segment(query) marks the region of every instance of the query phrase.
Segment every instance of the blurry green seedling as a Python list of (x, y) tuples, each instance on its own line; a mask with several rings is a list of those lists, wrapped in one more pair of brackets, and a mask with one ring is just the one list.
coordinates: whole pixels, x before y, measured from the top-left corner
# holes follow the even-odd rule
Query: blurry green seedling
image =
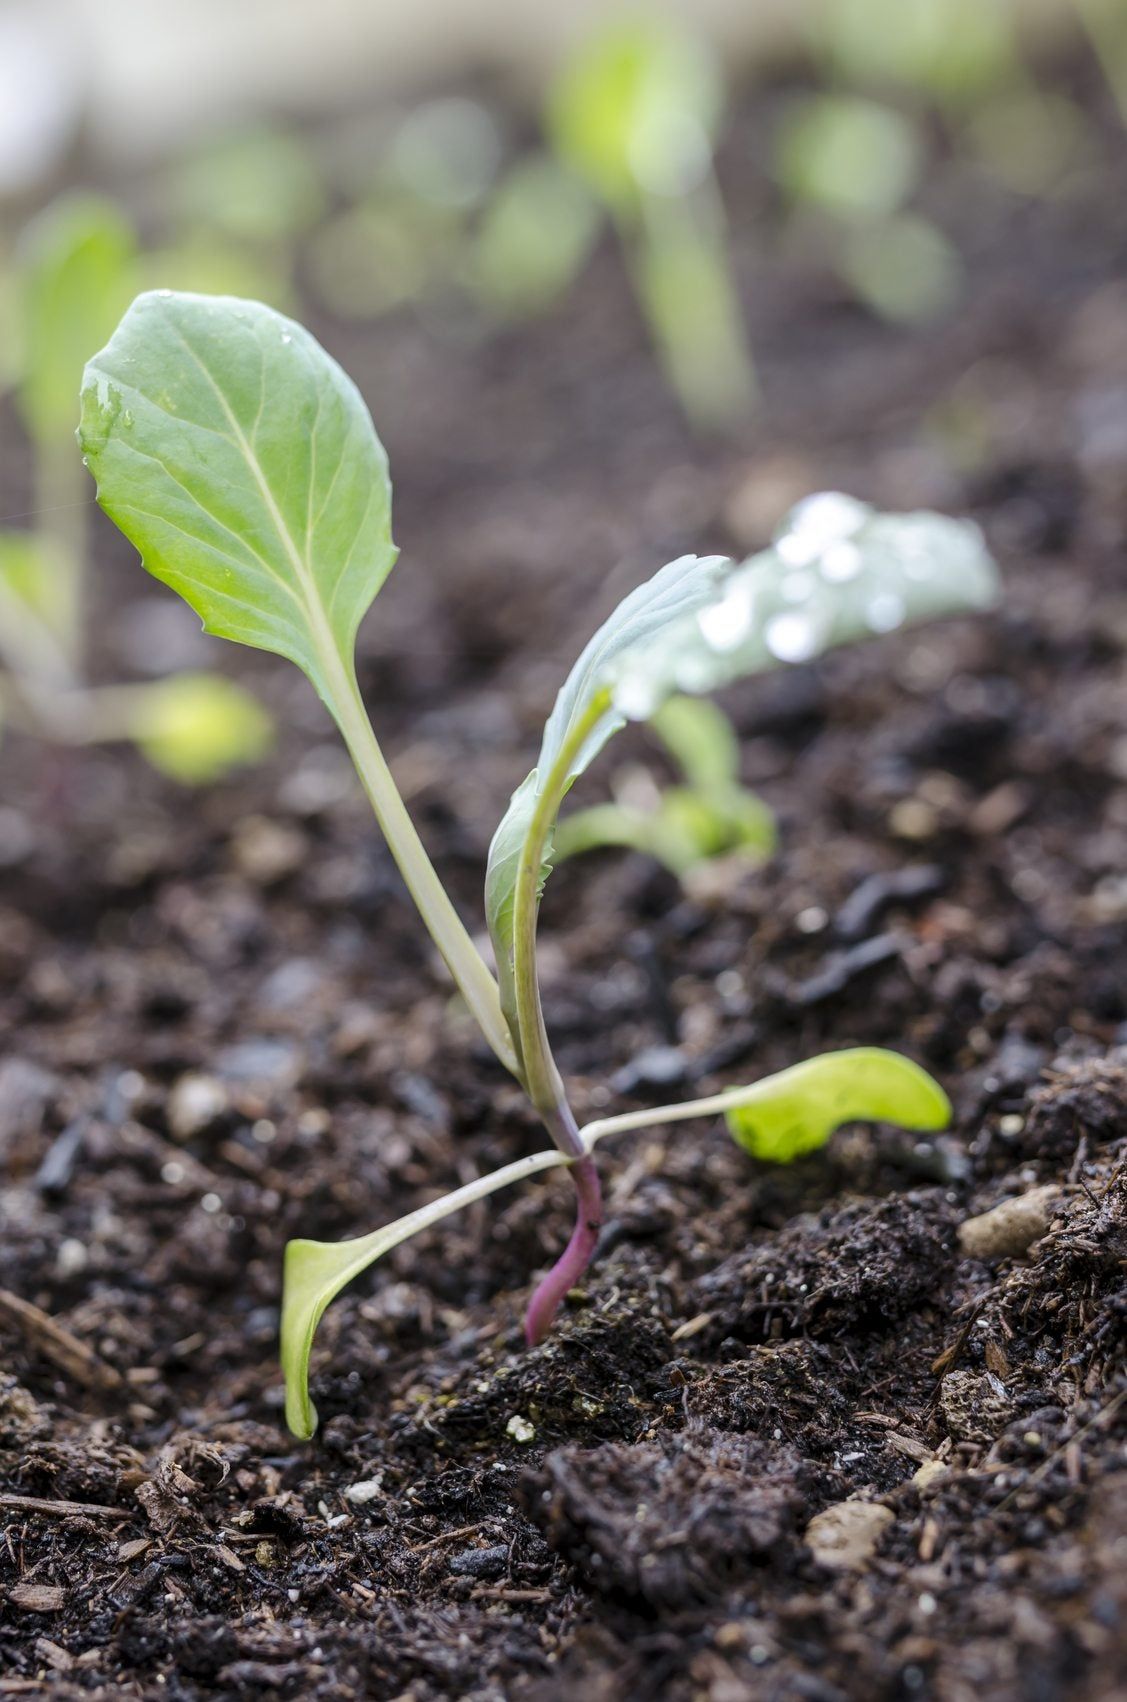
[(1123, 121), (1127, 126), (1127, 10), (1120, 0), (1074, 0), (1075, 7), (1093, 50), (1099, 60)]
[(501, 132), (489, 107), (467, 97), (443, 97), (418, 104), (381, 141), (373, 170), (369, 135), (360, 150), (364, 168), (349, 185), (348, 205), (324, 222), (313, 235), (308, 254), (310, 280), (320, 299), (339, 317), (366, 320), (409, 303), (439, 303), (462, 290), (473, 247), (469, 223), (491, 195), (501, 155)]
[(962, 269), (958, 253), (938, 227), (906, 209), (920, 182), (925, 162), (922, 127), (908, 115), (884, 103), (857, 95), (823, 94), (798, 98), (787, 110), (776, 138), (776, 176), (794, 207), (823, 221), (834, 267), (858, 299), (885, 319), (908, 322), (933, 318), (950, 307), (960, 290)]
[(0, 531), (0, 718), (40, 737), (71, 745), (123, 739), (137, 744), (157, 767), (179, 779), (211, 780), (229, 766), (258, 759), (269, 740), (269, 719), (247, 692), (219, 678), (200, 673), (151, 685), (91, 688), (86, 685), (84, 647), (88, 486), (74, 451), (75, 386), (87, 360), (108, 335), (137, 287), (140, 260), (133, 228), (113, 203), (91, 195), (59, 200), (28, 229), (18, 257), (19, 336), (16, 402), (33, 449), (34, 495), (29, 503), (36, 529)]
[(187, 287), (220, 293), (255, 292), (280, 308), (291, 304), (299, 243), (320, 225), (327, 201), (317, 161), (308, 142), (295, 130), (261, 126), (217, 136), (173, 162), (166, 175), (162, 213), (171, 234), (167, 244), (151, 256), (142, 282), (155, 285), (174, 275)]
[(724, 212), (712, 164), (724, 99), (718, 70), (702, 42), (654, 16), (613, 23), (592, 37), (559, 75), (548, 99), (547, 129), (557, 157), (592, 193), (616, 227), (635, 288), (666, 373), (692, 424), (702, 428), (724, 427), (750, 412), (755, 400), (755, 379), (728, 252)]
[(575, 1187), (578, 1216), (570, 1243), (530, 1297), (525, 1335), (536, 1344), (594, 1254), (603, 1214), (595, 1142), (628, 1129), (723, 1113), (740, 1145), (777, 1161), (816, 1147), (843, 1121), (872, 1118), (925, 1130), (945, 1126), (950, 1110), (944, 1093), (918, 1066), (893, 1053), (869, 1049), (832, 1054), (709, 1099), (607, 1118), (580, 1130), (548, 1041), (538, 981), (537, 924), (561, 805), (572, 784), (627, 721), (648, 721), (678, 693), (697, 694), (927, 617), (987, 607), (995, 598), (995, 572), (976, 527), (934, 514), (882, 515), (840, 493), (810, 497), (788, 518), (771, 547), (746, 561), (681, 556), (631, 592), (589, 641), (558, 694), (535, 767), (515, 793), (489, 848), (484, 902), (497, 973), (486, 963), (439, 881), (392, 778), (359, 692), (354, 657), (357, 629), (395, 562), (388, 463), (366, 407), (354, 384), (301, 326), (254, 302), (159, 292), (138, 297), (106, 347), (88, 363), (82, 391), (80, 441), (104, 509), (139, 550), (145, 568), (184, 596), (212, 633), (284, 655), (305, 672), (341, 731), (383, 833), (426, 927), (495, 1056), (525, 1089), (554, 1147), (469, 1184), (373, 1234), (343, 1243), (291, 1242), (286, 1251), (281, 1350), (290, 1428), (307, 1438), (317, 1425), (307, 1384), (316, 1323), (334, 1294), (393, 1246), (474, 1200), (540, 1170), (566, 1165)]
[(577, 176), (548, 154), (536, 152), (515, 164), (486, 205), (477, 229), (471, 261), (471, 278), (480, 299), (494, 312), (508, 319), (543, 312), (566, 292), (591, 255), (602, 218), (597, 204)]
[(734, 855), (753, 867), (771, 855), (776, 839), (774, 816), (762, 801), (739, 784), (739, 747), (730, 721), (716, 705), (707, 700), (678, 695), (669, 698), (647, 723), (682, 773), (683, 784), (660, 788), (647, 769), (626, 770), (614, 778), (614, 802), (594, 805), (561, 818), (555, 834), (555, 863), (585, 851), (624, 846), (655, 858), (682, 880), (705, 862)]
[[(929, 109), (938, 112), (955, 147), (1004, 188), (1029, 196), (1053, 195), (1092, 156), (1092, 132), (1081, 106), (1062, 93), (1041, 88), (1022, 46), (1020, 0), (826, 0), (809, 12), (807, 27), (819, 67), (835, 93), (867, 92), (915, 109), (918, 136)], [(932, 273), (938, 276), (942, 263), (934, 233), (925, 249), (918, 234), (923, 221), (914, 215), (917, 234), (910, 249), (902, 239), (868, 242), (853, 232), (851, 246), (860, 257), (856, 280), (859, 295), (881, 312), (880, 295), (906, 295), (909, 286), (880, 288), (881, 273), (890, 267), (919, 275), (921, 295), (926, 298)], [(1105, 44), (1112, 12), (1123, 13), (1119, 0), (1076, 0)], [(869, 278), (877, 281), (878, 296), (872, 300)]]

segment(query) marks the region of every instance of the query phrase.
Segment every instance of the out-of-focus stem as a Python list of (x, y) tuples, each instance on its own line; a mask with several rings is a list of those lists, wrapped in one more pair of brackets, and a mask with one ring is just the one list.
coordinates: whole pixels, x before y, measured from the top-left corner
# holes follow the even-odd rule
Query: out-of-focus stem
[(725, 239), (725, 220), (719, 192), (711, 175), (689, 194), (665, 197), (650, 193), (642, 198), (638, 223), (619, 220), (619, 229), (633, 280), (668, 378), (693, 426), (699, 430), (721, 430), (752, 414), (758, 399), (757, 381)]

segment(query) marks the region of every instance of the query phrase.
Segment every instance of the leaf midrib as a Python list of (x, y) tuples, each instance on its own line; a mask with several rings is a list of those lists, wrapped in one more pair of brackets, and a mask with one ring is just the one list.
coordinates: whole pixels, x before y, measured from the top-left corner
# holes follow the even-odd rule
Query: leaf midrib
[[(201, 355), (177, 325), (170, 323), (170, 329), (195, 364), (214, 394), (258, 487), (263, 502), (284, 551), (289, 559), (302, 594), (301, 601), (318, 658), (330, 676), (342, 671), (342, 658), (333, 638), (324, 609), (317, 595), (311, 564), (297, 548), (251, 441), (246, 435), (226, 396)], [(260, 345), (260, 355), (265, 368), (265, 354)], [(338, 687), (347, 681), (337, 679)]]

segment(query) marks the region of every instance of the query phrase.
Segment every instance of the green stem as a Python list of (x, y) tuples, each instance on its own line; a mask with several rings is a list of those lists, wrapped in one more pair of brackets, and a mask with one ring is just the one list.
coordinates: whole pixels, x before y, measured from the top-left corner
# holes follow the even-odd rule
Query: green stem
[(711, 175), (689, 195), (665, 197), (649, 194), (642, 198), (638, 224), (619, 219), (619, 229), (632, 279), (667, 377), (694, 428), (705, 431), (726, 428), (752, 413), (757, 401), (757, 381), (726, 244), (723, 208), (715, 179)]
[(505, 1068), (521, 1081), (522, 1074), (502, 1012), (497, 985), (440, 882), (399, 793), (365, 711), (356, 681), (333, 649), (324, 653), (327, 666), (331, 668), (332, 706), (362, 784), (395, 861), (424, 922), (489, 1045)]
[(513, 959), (515, 1004), (526, 1087), (535, 1106), (560, 1149), (575, 1158), (583, 1153), (561, 1078), (550, 1047), (545, 1026), (537, 970), (536, 941), (541, 875), (546, 846), (573, 774), (576, 758), (608, 707), (607, 693), (601, 691), (568, 735), (538, 797), (521, 851), (513, 898)]
[(581, 1127), (580, 1136), (584, 1152), (590, 1152), (598, 1141), (610, 1135), (632, 1131), (644, 1127), (656, 1126), (719, 1114), (748, 1103), (755, 1097), (754, 1086), (730, 1089), (702, 1099), (655, 1108), (635, 1111), (604, 1119), (599, 1119)]

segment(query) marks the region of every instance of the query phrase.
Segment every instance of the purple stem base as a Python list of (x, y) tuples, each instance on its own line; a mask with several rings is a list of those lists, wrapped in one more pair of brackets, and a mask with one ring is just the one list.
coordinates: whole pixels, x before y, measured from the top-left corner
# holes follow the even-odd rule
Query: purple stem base
[(603, 1210), (600, 1184), (594, 1160), (589, 1156), (575, 1163), (571, 1171), (576, 1187), (577, 1211), (575, 1228), (563, 1254), (537, 1286), (530, 1300), (525, 1319), (525, 1336), (529, 1346), (538, 1345), (548, 1333), (563, 1298), (581, 1279), (593, 1256), (602, 1222)]

